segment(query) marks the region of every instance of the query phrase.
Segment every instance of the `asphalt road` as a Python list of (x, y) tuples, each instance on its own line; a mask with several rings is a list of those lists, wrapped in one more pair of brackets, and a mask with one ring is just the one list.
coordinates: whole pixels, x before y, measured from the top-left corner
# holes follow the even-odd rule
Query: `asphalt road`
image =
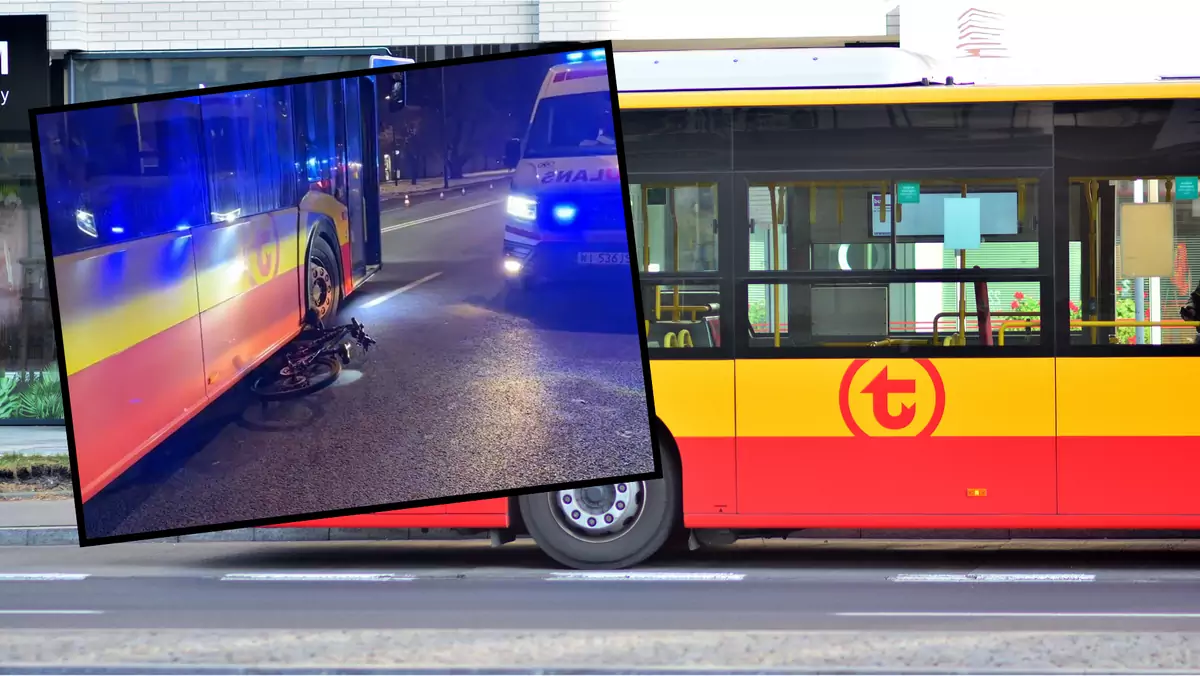
[(241, 388), (229, 394), (85, 505), (84, 521), (89, 539), (524, 488), (571, 481), (589, 481), (654, 471), (640, 349), (629, 283), (564, 288), (541, 293), (534, 302), (517, 305), (505, 301), (500, 265), (505, 189), (482, 191), (384, 212), (384, 269), (342, 307), (341, 321), (358, 318), (379, 343), (363, 360), (352, 365), (334, 386), (294, 403), (273, 404), (265, 411)]
[(817, 543), (765, 547), (739, 546), (668, 560), (622, 574), (554, 570), (527, 544), (492, 550), (476, 544), (235, 544), (121, 545), (90, 549), (33, 547), (0, 550), (0, 662), (79, 664), (160, 662), (363, 666), (528, 667), (819, 668), (1071, 670), (1200, 669), (1200, 545), (1157, 543), (1154, 553), (1076, 544), (1066, 551), (919, 543), (910, 551), (859, 544), (833, 549)]

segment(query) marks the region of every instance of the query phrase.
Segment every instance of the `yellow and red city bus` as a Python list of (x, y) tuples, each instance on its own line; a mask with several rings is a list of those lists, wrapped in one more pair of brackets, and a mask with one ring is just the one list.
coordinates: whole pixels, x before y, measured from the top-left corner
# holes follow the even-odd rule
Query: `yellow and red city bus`
[[(380, 266), (375, 81), (370, 75), (194, 96), (137, 103), (100, 103), (37, 116), (37, 125), (55, 283), (60, 314), (82, 501), (88, 500), (299, 333), (304, 312), (313, 307), (323, 319), (335, 316), (340, 301), (360, 287)], [(372, 68), (412, 61), (373, 58)]]
[(1192, 263), (1199, 256), (1200, 84), (1190, 82), (1063, 86), (951, 86), (921, 57), (885, 48), (617, 54), (621, 124), (647, 317), (665, 479), (312, 522), (311, 526), (491, 529), (494, 543), (527, 531), (544, 551), (566, 566), (601, 568), (635, 565), (690, 529), (702, 543), (746, 531), (769, 534), (809, 528), (904, 529), (1200, 529), (1200, 502), (1189, 481), (1200, 467), (1192, 452), (1198, 441), (1187, 374), (1200, 365), (1196, 323), (1180, 321), (1178, 310), (1200, 278)]

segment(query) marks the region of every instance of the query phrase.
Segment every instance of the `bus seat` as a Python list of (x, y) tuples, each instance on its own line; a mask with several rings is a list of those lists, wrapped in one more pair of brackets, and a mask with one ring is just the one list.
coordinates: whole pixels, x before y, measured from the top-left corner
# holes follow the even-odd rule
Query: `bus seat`
[[(681, 331), (686, 330), (691, 338), (692, 346), (698, 348), (715, 347), (707, 322), (700, 321), (694, 322), (651, 322), (647, 338), (651, 344), (656, 343), (661, 346), (667, 347), (667, 335), (674, 336), (673, 340), (677, 340)], [(678, 343), (673, 342), (669, 347), (677, 347)]]

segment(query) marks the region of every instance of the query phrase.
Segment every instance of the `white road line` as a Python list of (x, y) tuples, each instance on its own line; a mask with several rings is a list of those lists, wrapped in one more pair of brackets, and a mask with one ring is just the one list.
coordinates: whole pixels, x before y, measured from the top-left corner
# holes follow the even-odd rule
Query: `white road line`
[(1200, 613), (1113, 613), (1031, 612), (1024, 613), (1016, 612), (838, 612), (835, 616), (850, 617), (943, 618), (1079, 618), (1150, 619), (1200, 619)]
[(491, 201), (456, 210), (435, 215), (382, 228), (381, 232), (386, 233), (445, 218), (466, 213), (498, 204), (505, 200), (494, 200)]
[(379, 305), (394, 297), (441, 276), (442, 272), (439, 271), (412, 282), (404, 286), (389, 292), (364, 303), (360, 307), (367, 308), (371, 308)]
[(353, 581), (376, 582), (411, 581), (417, 579), (411, 576), (405, 576), (388, 573), (236, 573), (223, 575), (220, 581), (266, 581), (281, 582), (304, 581), (328, 582)]
[(104, 614), (104, 611), (94, 610), (0, 610), (0, 615), (97, 615)]
[(625, 572), (603, 571), (579, 571), (571, 572), (552, 573), (546, 580), (596, 581), (605, 580), (652, 581), (741, 581), (745, 578), (745, 574), (733, 573), (695, 573), (673, 572)]
[(15, 573), (11, 574), (0, 574), (0, 581), (77, 581), (87, 579), (91, 574), (70, 574), (48, 573)]
[(1052, 573), (1038, 574), (1002, 573), (1000, 574), (899, 574), (888, 578), (889, 581), (898, 582), (996, 583), (1042, 582), (1095, 582), (1095, 574), (1058, 574)]

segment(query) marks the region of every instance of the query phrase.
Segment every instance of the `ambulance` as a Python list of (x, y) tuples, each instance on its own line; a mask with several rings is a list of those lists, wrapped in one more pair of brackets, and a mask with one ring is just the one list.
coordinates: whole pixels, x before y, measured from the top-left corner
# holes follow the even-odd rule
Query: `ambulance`
[(537, 97), (526, 137), (510, 141), (506, 150), (506, 163), (514, 169), (510, 193), (507, 199), (502, 265), (511, 290), (525, 291), (544, 283), (595, 281), (621, 276), (630, 279), (630, 248), (625, 221), (608, 66), (604, 48), (566, 53), (564, 63), (550, 67)]

